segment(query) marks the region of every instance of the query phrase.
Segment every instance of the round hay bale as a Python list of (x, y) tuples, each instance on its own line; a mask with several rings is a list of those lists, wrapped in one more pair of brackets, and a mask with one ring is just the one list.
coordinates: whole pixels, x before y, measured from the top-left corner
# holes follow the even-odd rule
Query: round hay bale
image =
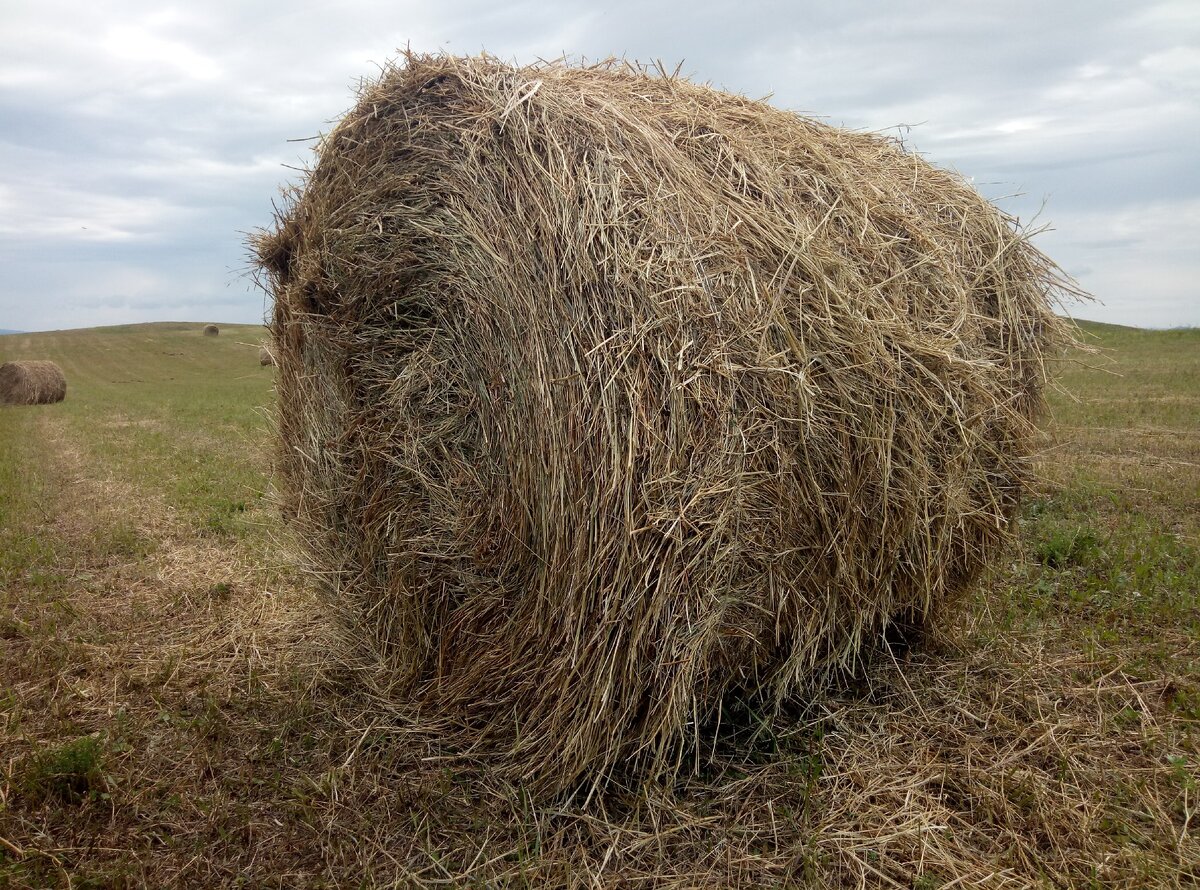
[(55, 403), (63, 400), (66, 392), (66, 380), (61, 368), (52, 361), (37, 360), (33, 361), (11, 361), (0, 364), (0, 404), (19, 405), (29, 405)]
[(259, 356), (260, 366), (274, 366), (276, 363), (274, 358), (269, 348), (265, 345), (260, 345)]
[(219, 335), (220, 331), (218, 326), (214, 324), (206, 324), (203, 329), (203, 335), (206, 336), (214, 337)]
[(356, 648), (372, 655), (385, 693), (459, 727), (454, 739), (532, 788), (553, 792), (624, 769), (647, 775), (671, 768), (731, 695), (774, 705), (861, 661), (892, 627), (915, 625), (971, 583), (1004, 543), (1026, 482), (1048, 354), (1069, 337), (1051, 305), (1071, 285), (1005, 216), (962, 180), (877, 135), (852, 133), (714, 89), (621, 66), (512, 68), (492, 59), (410, 56), (364, 88), (359, 103), (320, 144), (316, 166), (256, 250), (272, 288), (283, 503)]

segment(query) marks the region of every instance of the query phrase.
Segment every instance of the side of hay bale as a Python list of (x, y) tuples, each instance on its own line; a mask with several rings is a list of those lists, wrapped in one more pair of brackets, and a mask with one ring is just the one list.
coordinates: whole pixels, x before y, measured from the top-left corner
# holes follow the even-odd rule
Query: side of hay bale
[(708, 88), (619, 66), (511, 68), (492, 59), (410, 56), (363, 90), (360, 102), (321, 144), (315, 169), (257, 250), (273, 291), (283, 503), (355, 647), (382, 666), (381, 691), (459, 727), (452, 739), (532, 788), (553, 793), (621, 769), (645, 776), (672, 770), (730, 695), (773, 706), (862, 661), (893, 624), (917, 624), (966, 588), (1004, 544), (1025, 485), (1048, 355), (1069, 338), (1051, 303), (1071, 286), (1007, 219), (959, 178), (875, 135), (852, 133)]
[(203, 327), (203, 336), (212, 336), (214, 337), (219, 335), (220, 331), (218, 326), (214, 324), (208, 324)]
[(276, 363), (271, 351), (266, 345), (260, 345), (259, 352), (259, 356), (260, 366), (274, 366)]
[(31, 361), (11, 361), (0, 364), (0, 404), (19, 405), (33, 405), (61, 402), (66, 396), (66, 379), (60, 367), (52, 361), (35, 360)]

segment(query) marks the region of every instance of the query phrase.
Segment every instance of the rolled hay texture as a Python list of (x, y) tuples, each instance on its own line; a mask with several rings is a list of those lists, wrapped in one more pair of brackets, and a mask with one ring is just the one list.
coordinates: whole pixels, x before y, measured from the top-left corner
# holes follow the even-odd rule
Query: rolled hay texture
[(218, 326), (214, 324), (206, 324), (203, 329), (203, 336), (219, 336), (220, 331)]
[(60, 367), (52, 361), (36, 360), (32, 361), (11, 361), (0, 364), (0, 404), (19, 405), (29, 405), (55, 403), (63, 400), (66, 392), (66, 379)]
[(462, 745), (538, 791), (555, 792), (623, 770), (646, 776), (672, 770), (731, 695), (774, 706), (862, 660), (893, 623), (916, 624), (971, 583), (1004, 543), (1031, 471), (1030, 456), (1045, 378), (1044, 359), (1069, 337), (1051, 306), (1071, 285), (1005, 216), (960, 179), (877, 135), (852, 133), (704, 86), (622, 65), (510, 67), (492, 59), (409, 55), (362, 90), (359, 103), (320, 144), (315, 165), (256, 249), (273, 291), (283, 503), (354, 649), (371, 654), (388, 697), (455, 724)]
[(260, 345), (259, 352), (259, 356), (260, 366), (274, 366), (276, 363), (271, 351), (266, 345)]

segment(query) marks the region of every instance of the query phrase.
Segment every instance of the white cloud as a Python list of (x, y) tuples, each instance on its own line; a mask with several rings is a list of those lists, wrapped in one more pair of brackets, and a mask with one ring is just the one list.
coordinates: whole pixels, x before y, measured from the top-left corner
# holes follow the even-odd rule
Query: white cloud
[(1051, 123), (1056, 119), (1042, 115), (1041, 117), (1027, 117), (1010, 119), (995, 125), (994, 130), (998, 135), (1009, 135), (1037, 131), (1045, 128), (1047, 124)]
[(212, 58), (181, 41), (168, 39), (152, 32), (146, 28), (134, 25), (111, 27), (98, 44), (115, 59), (123, 63), (149, 63), (156, 68), (166, 68), (185, 78), (206, 81), (218, 79), (223, 71), (222, 67)]
[(1196, 284), (1200, 279), (1200, 251), (1196, 250), (1195, 234), (1200, 230), (1200, 198), (1161, 200), (1098, 211), (1062, 215), (1054, 230), (1036, 239), (1069, 273), (1075, 272), (1081, 284), (1099, 300), (1099, 304), (1078, 306), (1078, 315), (1135, 326), (1165, 327), (1183, 325), (1200, 325), (1200, 296)]
[(239, 180), (278, 177), (287, 162), (279, 155), (231, 159), (202, 154), (187, 146), (167, 141), (159, 140), (152, 155), (129, 166), (128, 171), (130, 175), (167, 183), (194, 181), (211, 185), (229, 183)]
[(1176, 46), (1164, 51), (1152, 53), (1141, 60), (1140, 67), (1155, 81), (1163, 86), (1187, 92), (1194, 101), (1200, 91), (1200, 48), (1192, 46)]
[(193, 213), (189, 208), (173, 205), (157, 196), (138, 198), (73, 189), (40, 182), (23, 182), (15, 185), (0, 186), (0, 234), (17, 243), (41, 240), (68, 243), (74, 241), (99, 242), (122, 242), (156, 237), (165, 229), (186, 220)]

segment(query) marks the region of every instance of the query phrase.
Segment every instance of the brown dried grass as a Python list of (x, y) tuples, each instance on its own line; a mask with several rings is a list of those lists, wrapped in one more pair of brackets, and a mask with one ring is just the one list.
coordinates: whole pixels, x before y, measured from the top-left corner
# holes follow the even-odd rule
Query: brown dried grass
[(279, 473), (284, 505), (345, 628), (347, 653), (366, 655), (373, 694), (441, 723), (451, 742), (534, 789), (551, 793), (623, 772), (645, 778), (701, 762), (700, 734), (717, 732), (728, 702), (755, 702), (766, 711), (860, 663), (890, 635), (912, 631), (968, 586), (1007, 541), (1026, 484), (1047, 359), (1070, 337), (1051, 305), (1074, 288), (1007, 218), (960, 179), (876, 135), (852, 133), (667, 75), (621, 65), (509, 67), (492, 59), (409, 55), (362, 89), (359, 103), (320, 145), (316, 166), (257, 248), (275, 298), (272, 334), (279, 366)]
[(53, 361), (33, 360), (29, 361), (11, 361), (0, 364), (0, 404), (19, 405), (30, 405), (62, 402), (66, 392), (66, 380), (61, 368)]

